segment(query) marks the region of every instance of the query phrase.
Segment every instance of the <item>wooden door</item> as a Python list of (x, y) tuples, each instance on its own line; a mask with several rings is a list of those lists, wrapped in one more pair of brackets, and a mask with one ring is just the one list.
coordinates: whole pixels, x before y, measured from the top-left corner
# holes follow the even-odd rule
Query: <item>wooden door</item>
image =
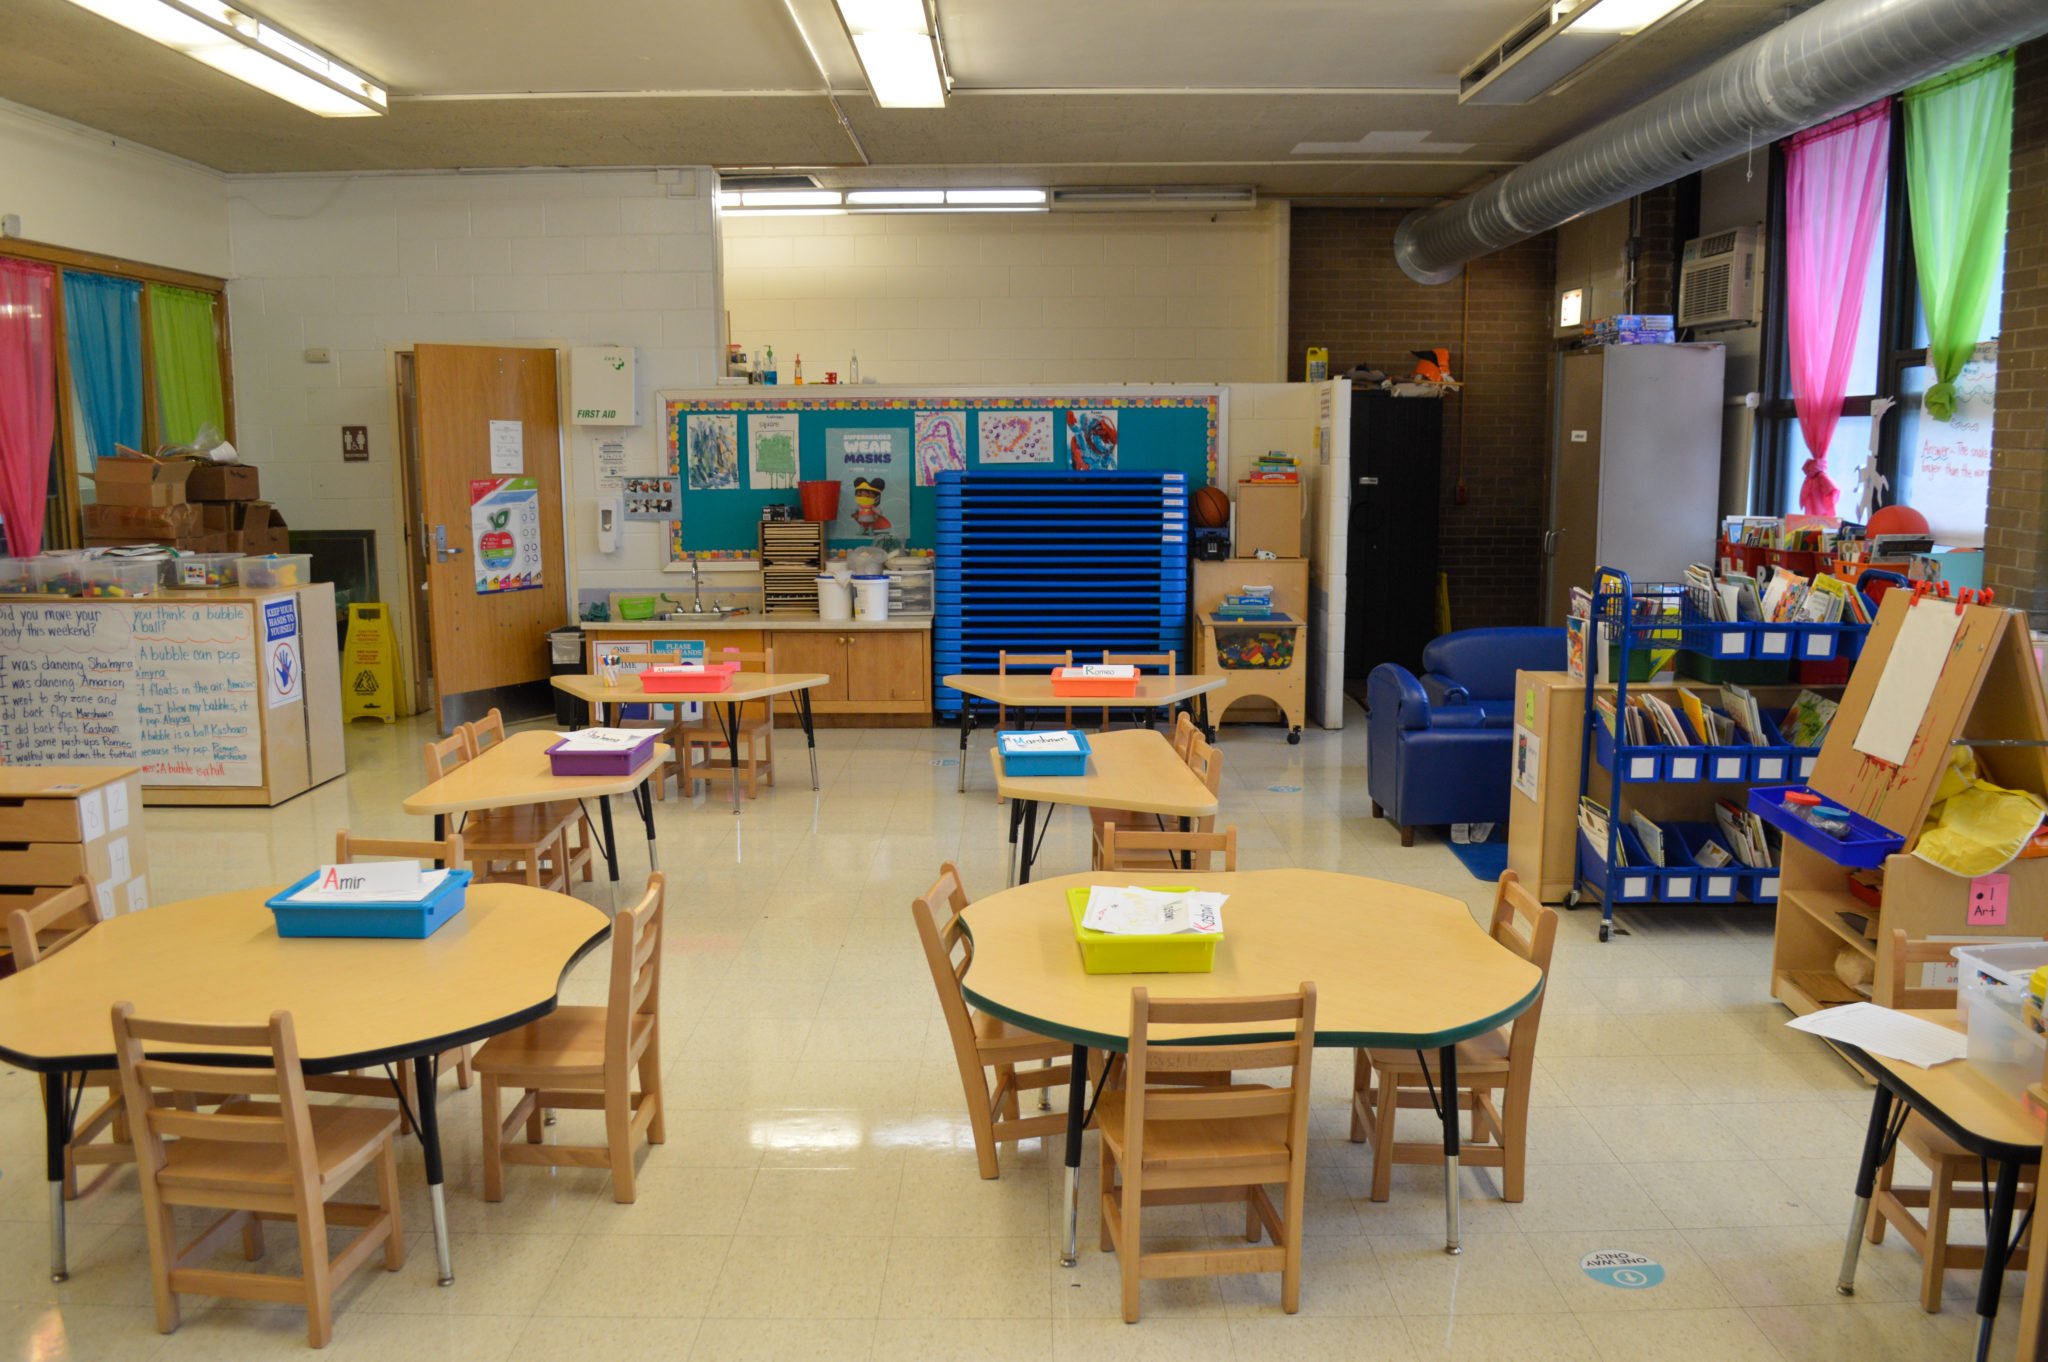
[(848, 696), (848, 635), (827, 630), (786, 630), (770, 632), (769, 643), (774, 653), (774, 665), (778, 673), (822, 673), (832, 678), (829, 682), (811, 690), (813, 704), (846, 700)]
[[(447, 722), (450, 699), (463, 694), (545, 680), (549, 673), (546, 632), (568, 621), (556, 356), (554, 350), (420, 344), (414, 349), (420, 449), (420, 482), (427, 534), (427, 605), (433, 674), (441, 716)], [(518, 423), (517, 475), (532, 479), (538, 510), (539, 584), (529, 589), (478, 591), (479, 545), (472, 529), (472, 482), (515, 475), (504, 451), (506, 428), (501, 425), (499, 469), (493, 466), (493, 423)]]
[(926, 698), (927, 690), (921, 634), (907, 631), (864, 631), (849, 635), (845, 666), (845, 687), (848, 700), (874, 702), (918, 701)]
[(1573, 586), (1591, 588), (1598, 551), (1598, 520), (1604, 374), (1604, 358), (1599, 351), (1564, 354), (1560, 362), (1557, 426), (1550, 480), (1549, 515), (1545, 538), (1544, 626), (1560, 626), (1565, 622)]

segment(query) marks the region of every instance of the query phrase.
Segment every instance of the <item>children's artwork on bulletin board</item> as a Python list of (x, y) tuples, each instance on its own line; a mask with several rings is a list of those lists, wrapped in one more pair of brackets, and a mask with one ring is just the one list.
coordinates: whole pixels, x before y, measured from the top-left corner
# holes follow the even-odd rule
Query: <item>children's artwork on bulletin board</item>
[(680, 479), (673, 477), (630, 476), (622, 479), (623, 515), (627, 521), (659, 521), (677, 519), (680, 515)]
[(1055, 462), (1056, 452), (1052, 412), (1048, 411), (982, 411), (978, 416), (979, 462), (983, 465), (1016, 464), (1049, 464)]
[(966, 413), (955, 411), (915, 413), (915, 429), (916, 486), (933, 486), (941, 472), (965, 470), (967, 461)]
[(689, 417), (687, 426), (688, 486), (691, 491), (730, 490), (739, 488), (738, 441), (738, 417), (731, 414), (696, 414)]
[(747, 436), (750, 458), (749, 488), (754, 491), (795, 489), (799, 478), (798, 446), (799, 440), (799, 418), (795, 412), (757, 413), (749, 415)]
[(1116, 410), (1095, 409), (1069, 410), (1066, 414), (1069, 453), (1072, 468), (1079, 471), (1109, 471), (1118, 468), (1118, 436), (1119, 414)]
[(471, 491), (476, 593), (487, 594), (533, 589), (541, 587), (542, 561), (538, 488), (535, 477), (503, 477), (471, 480)]
[(898, 428), (831, 428), (826, 431), (827, 478), (843, 484), (839, 518), (828, 527), (827, 539), (859, 539), (894, 534), (900, 537), (908, 523), (908, 431)]

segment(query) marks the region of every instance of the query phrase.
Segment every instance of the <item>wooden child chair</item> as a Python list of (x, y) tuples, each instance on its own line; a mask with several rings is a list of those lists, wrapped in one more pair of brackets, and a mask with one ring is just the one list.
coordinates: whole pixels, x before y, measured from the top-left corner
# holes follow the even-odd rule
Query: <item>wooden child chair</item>
[[(575, 801), (554, 801), (540, 806), (543, 821), (557, 821), (577, 840), (564, 845), (567, 857), (566, 876), (573, 881), (578, 875), (585, 882), (594, 882), (597, 845), (593, 828), (581, 805)], [(471, 738), (471, 749), (467, 758), (472, 760), (506, 741), (507, 732), (501, 711), (494, 706), (482, 717), (466, 726)]]
[[(1171, 680), (1177, 673), (1177, 652), (1172, 650), (1160, 653), (1115, 652), (1106, 649), (1101, 656), (1103, 665), (1128, 665), (1136, 667), (1143, 676), (1148, 669)], [(1137, 707), (1124, 712), (1133, 722), (1152, 728), (1156, 721), (1157, 709)], [(1101, 729), (1106, 732), (1116, 711), (1106, 708), (1102, 712)]]
[[(484, 810), (465, 815), (458, 827), (473, 863), (474, 883), (511, 882), (568, 893), (566, 827), (548, 818), (543, 804)], [(446, 738), (424, 744), (424, 762), (429, 782), (438, 780), (472, 760), (475, 747), (466, 724)]]
[[(912, 904), (912, 914), (948, 1027), (968, 1109), (981, 1176), (987, 1180), (999, 1177), (998, 1145), (1004, 1142), (1032, 1138), (1049, 1138), (1066, 1130), (1064, 1114), (1021, 1116), (1019, 1091), (1044, 1090), (1069, 1083), (1070, 1064), (1052, 1062), (1070, 1057), (1070, 1045), (1024, 1030), (992, 1015), (972, 1013), (961, 991), (961, 981), (972, 962), (973, 948), (959, 917), (969, 902), (954, 864), (943, 863), (937, 881)], [(1039, 1060), (1040, 1067), (1021, 1071), (1020, 1064)], [(989, 1087), (988, 1070), (995, 1073), (995, 1087)]]
[[(1049, 672), (1051, 668), (1073, 665), (1073, 653), (1071, 649), (1062, 652), (1030, 653), (998, 650), (998, 678), (1010, 676), (1013, 668), (1021, 668), (1030, 673)], [(1008, 706), (998, 705), (997, 730), (1009, 729), (1013, 727)], [(1071, 729), (1073, 725), (1073, 712), (1071, 708), (1060, 708), (1062, 727)], [(1031, 709), (1019, 708), (1027, 717), (1020, 722), (1028, 722)]]
[[(1263, 997), (1154, 1000), (1142, 986), (1132, 991), (1125, 1087), (1101, 1094), (1095, 1116), (1100, 1134), (1101, 1248), (1120, 1254), (1123, 1320), (1138, 1322), (1142, 1279), (1279, 1271), (1283, 1310), (1298, 1312), (1315, 995), (1314, 984), (1304, 982), (1296, 993)], [(1252, 1247), (1143, 1252), (1141, 1211), (1144, 1206), (1242, 1200), (1246, 1209), (1246, 1239)], [(1199, 1024), (1209, 1033), (1248, 1030), (1267, 1037), (1284, 1030), (1286, 1038), (1150, 1045), (1151, 1029)], [(1220, 1071), (1288, 1068), (1287, 1086), (1215, 1085), (1210, 1076)], [(1265, 1188), (1282, 1185), (1284, 1210), (1276, 1207)], [(1272, 1246), (1257, 1246), (1269, 1234)]]
[[(1543, 1005), (1542, 995), (1507, 1027), (1457, 1045), (1458, 1104), (1472, 1113), (1470, 1140), (1461, 1147), (1464, 1166), (1502, 1167), (1504, 1201), (1522, 1201), (1526, 1163), (1528, 1114), (1535, 1048)], [(1373, 1157), (1371, 1200), (1383, 1202), (1389, 1199), (1393, 1163), (1442, 1164), (1443, 1148), (1439, 1142), (1397, 1142), (1394, 1137), (1398, 1108), (1436, 1107), (1432, 1092), (1439, 1076), (1436, 1055), (1403, 1050), (1361, 1049), (1354, 1051), (1354, 1081), (1350, 1138), (1354, 1144), (1371, 1138)], [(1521, 884), (1514, 871), (1502, 872), (1489, 931), (1496, 941), (1535, 965), (1547, 980), (1557, 924), (1557, 912), (1541, 904)]]
[[(1212, 795), (1219, 795), (1224, 763), (1220, 748), (1203, 737), (1194, 722), (1183, 714), (1180, 721), (1186, 725), (1184, 730), (1177, 726), (1173, 741), (1188, 766), (1204, 783)], [(1095, 863), (1099, 869), (1103, 862), (1101, 831), (1105, 824), (1113, 824), (1125, 831), (1168, 831), (1166, 821), (1156, 814), (1091, 806), (1089, 812), (1094, 844)], [(1192, 831), (1207, 833), (1214, 831), (1215, 817), (1211, 815), (1193, 821)]]
[[(125, 1001), (113, 1007), (114, 1040), (127, 1108), (133, 1115), (157, 1327), (168, 1335), (180, 1324), (179, 1295), (195, 1294), (304, 1305), (310, 1346), (323, 1348), (332, 1335), (333, 1292), (381, 1247), (386, 1271), (397, 1271), (404, 1261), (396, 1153), (397, 1114), (385, 1108), (309, 1104), (289, 1012), (272, 1013), (267, 1026), (201, 1024), (140, 1019)], [(221, 1270), (204, 1266), (238, 1231), (248, 1260), (262, 1258), (262, 1220), (295, 1221), (301, 1260), (299, 1276)], [(149, 1059), (145, 1041), (169, 1050), (230, 1049), (268, 1055), (267, 1067), (186, 1064)], [(361, 1170), (376, 1164), (378, 1197), (374, 1204), (336, 1202), (331, 1199)], [(225, 1212), (182, 1248), (175, 1216), (178, 1207), (205, 1207)], [(360, 1229), (339, 1255), (329, 1256), (327, 1231), (330, 1224)], [(192, 1110), (197, 1094), (239, 1093), (212, 1113)]]
[[(78, 1121), (64, 1151), (63, 1198), (70, 1201), (95, 1190), (113, 1175), (115, 1166), (135, 1161), (118, 1069), (88, 1070), (82, 1077), (82, 1088), (100, 1091), (104, 1096), (91, 1112)], [(9, 915), (7, 935), (17, 973), (76, 944), (105, 918), (90, 880), (81, 875), (72, 886), (27, 909), (18, 909)], [(102, 1171), (81, 1192), (76, 1171), (80, 1165), (102, 1166)]]
[[(560, 1006), (546, 1016), (488, 1040), (472, 1061), (481, 1078), (485, 1200), (501, 1201), (505, 1163), (604, 1168), (611, 1170), (614, 1201), (631, 1204), (636, 1196), (634, 1150), (643, 1136), (651, 1145), (665, 1143), (659, 1045), (659, 986), (663, 929), (664, 877), (656, 872), (640, 902), (615, 914), (612, 924), (610, 987), (606, 1006)], [(599, 1146), (542, 1144), (545, 1113), (559, 1109), (599, 1110), (604, 1114), (606, 1140)], [(509, 1114), (502, 1113), (502, 1090), (508, 1086), (525, 1090)], [(526, 1141), (516, 1139), (523, 1124)], [(640, 1090), (632, 1091), (636, 1071)]]
[[(720, 719), (724, 706), (713, 712), (714, 695), (705, 696), (702, 716), (698, 721), (678, 724), (674, 731), (674, 745), (677, 756), (679, 796), (686, 798), (694, 794), (696, 780), (706, 781), (707, 791), (714, 780), (733, 778), (731, 761), (715, 758), (714, 750), (729, 750), (728, 743), (736, 740), (741, 746), (740, 781), (748, 799), (756, 798), (761, 783), (774, 787), (773, 733), (775, 725), (773, 696), (741, 705), (736, 739), (728, 739)], [(773, 649), (751, 652), (726, 648), (716, 660), (739, 663), (742, 671), (774, 673)]]
[(1222, 853), (1224, 871), (1237, 871), (1237, 830), (1233, 824), (1220, 832), (1210, 831), (1150, 830), (1118, 827), (1113, 821), (1099, 825), (1094, 870), (1214, 871), (1214, 856)]
[[(1922, 1260), (1921, 1305), (1930, 1314), (1941, 1310), (1944, 1272), (1950, 1268), (1982, 1271), (1984, 1256), (1983, 1246), (1949, 1242), (1951, 1214), (1957, 1208), (1980, 1210), (1989, 1205), (1985, 1164), (1915, 1113), (1909, 1113), (1891, 1155), (1879, 1172), (1866, 1225), (1869, 1243), (1882, 1243), (1888, 1224), (1896, 1228)], [(1889, 944), (1891, 963), (1886, 987), (1872, 999), (1882, 1006), (1903, 1009), (1954, 1009), (1959, 1005), (1955, 987), (1923, 987), (1917, 982), (1926, 964), (1953, 965), (1953, 941), (1909, 940), (1906, 931), (1894, 928)], [(1931, 1170), (1927, 1187), (1898, 1187), (1894, 1181), (1899, 1146), (1908, 1150)], [(2025, 1211), (2034, 1198), (2040, 1175), (2037, 1165), (2022, 1168), (2019, 1209)], [(2024, 1239), (2008, 1260), (2008, 1271), (2026, 1271), (2028, 1250)], [(1915, 1209), (1926, 1212), (1924, 1221), (1914, 1214)]]

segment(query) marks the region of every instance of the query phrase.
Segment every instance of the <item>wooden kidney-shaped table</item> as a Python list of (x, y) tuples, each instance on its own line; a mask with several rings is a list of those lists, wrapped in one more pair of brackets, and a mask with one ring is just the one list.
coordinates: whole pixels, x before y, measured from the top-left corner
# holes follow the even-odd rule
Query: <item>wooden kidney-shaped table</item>
[(1085, 774), (1078, 776), (1023, 776), (1008, 774), (1001, 751), (992, 748), (989, 755), (998, 795), (1009, 802), (1009, 837), (1014, 883), (1029, 883), (1037, 848), (1040, 804), (1131, 810), (1179, 819), (1182, 827), (1218, 813), (1218, 800), (1160, 733), (1146, 728), (1086, 735), (1090, 748)]
[(1106, 719), (1110, 710), (1168, 710), (1193, 702), (1198, 723), (1211, 742), (1216, 736), (1207, 711), (1207, 694), (1228, 684), (1231, 677), (1221, 672), (1202, 674), (1140, 675), (1135, 692), (1127, 697), (1077, 696), (1055, 694), (1049, 674), (959, 674), (944, 676), (942, 684), (963, 694), (959, 726), (960, 770), (958, 789), (963, 793), (967, 787), (966, 766), (970, 735), (976, 723), (971, 700), (977, 698), (1006, 708), (1100, 710)]
[[(993, 1015), (1074, 1045), (1066, 1141), (1065, 1267), (1075, 1263), (1082, 1136), (1090, 1109), (1085, 1090), (1088, 1049), (1127, 1050), (1131, 990), (1142, 985), (1156, 998), (1229, 997), (1289, 993), (1306, 980), (1317, 985), (1316, 1045), (1438, 1051), (1445, 1164), (1447, 1252), (1459, 1252), (1457, 1181), (1459, 1137), (1455, 1046), (1507, 1023), (1535, 1002), (1545, 982), (1536, 967), (1494, 941), (1459, 900), (1411, 886), (1324, 871), (1284, 869), (1221, 874), (1166, 873), (1160, 881), (1225, 892), (1224, 937), (1208, 974), (1086, 975), (1067, 903), (1068, 888), (1132, 882), (1131, 873), (1065, 875), (1002, 892), (973, 904), (963, 914), (973, 954), (962, 983), (968, 1000)], [(1179, 1040), (1213, 1040), (1242, 1028), (1200, 1033), (1189, 1027)]]
[(291, 1012), (304, 1070), (315, 1075), (413, 1062), (419, 1109), (411, 1115), (424, 1152), (441, 1284), (452, 1283), (436, 1105), (436, 1065), (443, 1052), (514, 1028), (554, 1010), (560, 980), (575, 963), (610, 934), (605, 914), (573, 898), (523, 885), (471, 886), (464, 909), (427, 940), (280, 937), (266, 903), (282, 886), (207, 896), (114, 918), (42, 963), (0, 981), (0, 1059), (43, 1076), (53, 1277), (66, 1277), (62, 1172), (86, 1070), (115, 1068), (110, 1014), (116, 1002), (132, 1002), (140, 1016), (194, 1022), (255, 1024), (277, 1011)]

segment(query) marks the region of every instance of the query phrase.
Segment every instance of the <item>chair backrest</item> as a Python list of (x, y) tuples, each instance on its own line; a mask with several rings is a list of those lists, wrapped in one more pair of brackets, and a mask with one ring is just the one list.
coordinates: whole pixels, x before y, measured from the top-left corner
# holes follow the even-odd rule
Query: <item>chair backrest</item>
[[(105, 918), (93, 886), (88, 878), (81, 876), (70, 887), (28, 908), (15, 910), (8, 918), (8, 940), (16, 970), (23, 969), (74, 944)], [(45, 932), (57, 932), (55, 936), (45, 940)]]
[[(715, 656), (707, 653), (706, 662), (738, 663), (742, 672), (773, 673), (775, 669), (774, 651), (772, 647), (765, 647), (757, 651), (749, 651), (732, 648), (721, 649)], [(771, 696), (759, 701), (750, 701), (742, 707), (742, 713), (749, 721), (757, 721), (764, 715), (773, 718), (775, 697)], [(707, 709), (703, 722), (716, 726), (716, 722)], [(668, 657), (662, 660), (673, 662), (676, 658)]]
[(493, 707), (485, 715), (469, 724), (472, 740), (471, 757), (479, 755), (504, 742), (507, 735), (502, 713), (497, 707)]
[(1058, 666), (1073, 666), (1073, 653), (1070, 649), (1063, 652), (1030, 653), (1001, 650), (998, 654), (998, 675), (1007, 675), (1013, 666), (1035, 672)]
[(430, 782), (441, 778), (467, 762), (471, 758), (470, 741), (466, 725), (462, 725), (444, 739), (426, 743), (424, 749), (424, 762), (427, 778)]
[(1509, 1059), (1511, 1072), (1528, 1077), (1545, 996), (1558, 919), (1557, 911), (1544, 905), (1523, 886), (1514, 870), (1503, 871), (1498, 882), (1490, 933), (1497, 942), (1536, 966), (1545, 978), (1546, 989), (1512, 1024)]
[(631, 1060), (636, 1031), (658, 1026), (660, 968), (665, 898), (665, 875), (650, 874), (646, 891), (640, 901), (613, 916), (610, 984), (606, 1019), (605, 1068), (622, 1072)]
[(413, 859), (425, 862), (437, 862), (452, 869), (464, 865), (464, 851), (461, 833), (450, 833), (441, 842), (362, 838), (353, 836), (348, 829), (341, 829), (336, 836), (335, 864), (350, 864), (365, 858)]
[(1109, 870), (1149, 868), (1156, 863), (1156, 854), (1162, 852), (1173, 854), (1188, 853), (1191, 857), (1189, 869), (1208, 872), (1215, 869), (1213, 856), (1219, 852), (1224, 856), (1224, 871), (1237, 871), (1237, 830), (1233, 824), (1220, 831), (1181, 831), (1177, 829), (1154, 831), (1128, 827), (1120, 829), (1112, 822), (1105, 821), (1099, 828), (1101, 869)]
[(1129, 665), (1137, 667), (1142, 671), (1147, 668), (1159, 668), (1168, 677), (1176, 676), (1177, 652), (1171, 651), (1160, 653), (1122, 653), (1105, 650), (1101, 659), (1104, 665)]
[[(290, 1013), (274, 1011), (265, 1025), (230, 1025), (151, 1020), (136, 1017), (131, 1002), (114, 1005), (112, 1016), (114, 1041), (145, 1199), (154, 1201), (165, 1158), (164, 1139), (170, 1138), (242, 1144), (282, 1144), (293, 1179), (301, 1190), (318, 1186), (317, 1153)], [(146, 1044), (160, 1052), (247, 1051), (268, 1056), (269, 1064), (250, 1067), (217, 1063), (194, 1064), (148, 1057)], [(198, 1099), (219, 1103), (221, 1094), (275, 1100), (276, 1106), (260, 1105), (254, 1110), (200, 1111)]]
[[(1290, 1151), (1305, 1158), (1315, 1014), (1315, 986), (1305, 981), (1295, 993), (1264, 996), (1194, 999), (1153, 999), (1144, 986), (1132, 989), (1127, 1064), (1125, 1172), (1141, 1165), (1142, 1133), (1145, 1123), (1285, 1116)], [(1235, 1090), (1206, 1083), (1205, 1074), (1279, 1068), (1291, 1070), (1286, 1086)], [(1151, 1045), (1151, 1028), (1190, 1026), (1227, 1033), (1239, 1030), (1262, 1038)], [(1174, 1084), (1197, 1084), (1177, 1091)]]
[[(1224, 759), (1220, 747), (1210, 742), (1197, 731), (1189, 737), (1185, 760), (1190, 770), (1203, 782), (1211, 796), (1219, 798), (1223, 773)], [(1214, 830), (1215, 816), (1211, 815), (1195, 820), (1195, 830), (1206, 833)]]
[(1177, 715), (1170, 740), (1176, 756), (1185, 762), (1187, 760), (1192, 740), (1201, 731), (1189, 713), (1182, 709)]
[(963, 1075), (971, 1065), (980, 1069), (974, 1023), (961, 990), (961, 982), (972, 961), (973, 946), (959, 917), (970, 902), (955, 864), (943, 862), (937, 880), (911, 904), (912, 914)]
[(1956, 1007), (1958, 990), (1955, 986), (1925, 987), (1907, 980), (1923, 978), (1921, 968), (1928, 964), (1955, 965), (1951, 951), (1956, 943), (1909, 939), (1906, 930), (1894, 928), (1890, 934), (1890, 968), (1883, 991), (1873, 989), (1872, 1001), (1882, 1006), (1898, 1009), (1952, 1009)]

